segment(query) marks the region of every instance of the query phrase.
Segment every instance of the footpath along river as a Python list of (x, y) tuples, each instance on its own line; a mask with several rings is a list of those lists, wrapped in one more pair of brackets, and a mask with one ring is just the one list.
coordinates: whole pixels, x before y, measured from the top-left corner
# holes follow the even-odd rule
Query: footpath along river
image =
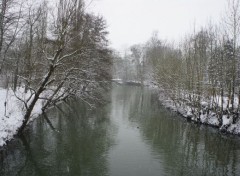
[(109, 103), (94, 110), (88, 110), (81, 102), (71, 101), (68, 105), (64, 104), (60, 105), (60, 109), (56, 108), (49, 111), (47, 115), (55, 129), (54, 131), (44, 118), (39, 118), (32, 123), (23, 138), (18, 138), (10, 142), (8, 146), (0, 150), (0, 176), (13, 176), (17, 175), (22, 176), (179, 176), (209, 176), (213, 175), (220, 176), (236, 176), (240, 175), (240, 138), (236, 136), (223, 135), (213, 128), (191, 123), (162, 107), (159, 102), (156, 93), (151, 89), (132, 86), (114, 86), (109, 94)]

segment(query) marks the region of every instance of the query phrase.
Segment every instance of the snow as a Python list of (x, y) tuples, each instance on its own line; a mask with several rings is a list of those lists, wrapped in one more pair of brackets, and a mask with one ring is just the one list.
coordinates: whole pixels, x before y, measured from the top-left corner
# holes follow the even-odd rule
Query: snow
[[(0, 89), (0, 146), (1, 146), (5, 145), (7, 141), (11, 140), (13, 137), (17, 132), (18, 128), (22, 125), (24, 114), (25, 109), (23, 103), (19, 100), (16, 97), (11, 89), (8, 90), (4, 89)], [(41, 114), (41, 109), (43, 101), (44, 100), (38, 100), (33, 110), (32, 115), (30, 120), (32, 120)], [(30, 95), (30, 93), (25, 94), (23, 88), (19, 88), (21, 89), (18, 89), (16, 94), (22, 98), (27, 99)], [(6, 109), (5, 106), (5, 101), (6, 103)]]
[(205, 101), (202, 101), (201, 104), (203, 107), (207, 107), (208, 105), (209, 104)]
[(117, 82), (117, 83), (121, 84), (125, 83), (121, 80), (123, 79), (112, 79), (113, 82)]
[(207, 114), (201, 114), (200, 117), (200, 121), (203, 123), (208, 123), (208, 121)]
[(230, 116), (224, 115), (222, 116), (223, 124), (224, 125), (230, 125), (231, 124), (233, 120), (232, 116), (228, 117)]
[[(201, 102), (201, 109), (198, 113), (198, 110), (183, 103), (180, 105), (176, 103), (172, 100), (166, 95), (164, 94), (164, 90), (160, 90), (160, 88), (156, 88), (159, 90), (159, 99), (162, 104), (167, 108), (178, 113), (185, 118), (192, 119), (190, 120), (195, 121), (199, 123), (210, 125), (216, 127), (221, 131), (222, 131), (234, 134), (240, 135), (240, 118), (234, 125), (233, 120), (233, 116), (232, 114), (224, 115), (221, 116), (217, 114), (209, 109), (207, 113), (206, 109), (208, 108), (212, 108), (211, 107), (212, 102), (203, 99)], [(223, 101), (223, 109), (226, 110), (227, 108), (227, 102), (228, 98), (224, 96)], [(220, 97), (216, 97), (217, 103), (219, 107), (222, 103)], [(235, 98), (234, 103), (235, 101), (234, 107), (236, 108), (238, 104), (238, 98)], [(222, 125), (220, 125), (220, 118), (222, 121)]]
[[(219, 128), (219, 130), (223, 130), (230, 133), (235, 134), (240, 134), (240, 120), (233, 124), (233, 115), (223, 115), (220, 117), (215, 113), (210, 110), (207, 114), (204, 110), (205, 108), (210, 107), (211, 102), (205, 101), (204, 100), (201, 102), (202, 110), (198, 113), (196, 109), (186, 105), (180, 105), (175, 103), (165, 95), (163, 90), (161, 90), (154, 85), (151, 86), (151, 83), (148, 83), (146, 86), (154, 88), (159, 90), (159, 99), (165, 107), (180, 114), (184, 117), (198, 122), (214, 126)], [(7, 141), (11, 140), (17, 132), (18, 128), (22, 125), (25, 109), (24, 104), (16, 97), (11, 89), (8, 90), (0, 88), (0, 146), (5, 145)], [(44, 103), (44, 99), (39, 99), (34, 107), (30, 120), (31, 121), (38, 117), (42, 113), (41, 108)], [(26, 100), (30, 98), (30, 92), (24, 94), (24, 88), (20, 88), (16, 91), (16, 95), (22, 99)], [(225, 110), (227, 106), (227, 99), (225, 96), (223, 100), (223, 106)], [(122, 83), (122, 79), (113, 79), (114, 82)], [(46, 91), (43, 96), (47, 97), (52, 92)], [(217, 96), (218, 104), (221, 105), (221, 99)], [(220, 126), (219, 118), (222, 118), (222, 125)], [(236, 99), (235, 102), (238, 103), (238, 99)], [(32, 97), (29, 102), (31, 102)]]
[[(223, 104), (223, 110), (226, 111), (228, 102), (228, 97), (223, 97), (223, 103), (220, 96), (216, 96), (213, 101), (212, 97), (205, 98), (207, 99), (202, 98), (202, 101), (200, 102), (201, 106), (201, 109), (198, 113), (198, 110), (190, 106), (183, 103), (182, 104), (182, 105), (177, 104), (166, 95), (164, 89), (163, 89), (158, 85), (152, 81), (148, 80), (143, 82), (145, 86), (159, 91), (159, 99), (163, 106), (164, 106), (172, 111), (176, 112), (182, 116), (196, 122), (212, 126), (219, 128), (220, 131), (224, 131), (229, 133), (236, 134), (240, 135), (240, 118), (234, 125), (233, 122), (233, 115), (229, 114), (230, 115), (223, 115), (221, 116), (210, 110), (212, 108), (212, 104), (214, 104), (213, 106), (219, 106), (219, 107)], [(113, 79), (112, 81), (116, 82), (120, 84), (124, 84), (124, 81), (121, 79)], [(238, 108), (238, 98), (235, 97), (234, 102), (234, 108)], [(141, 82), (133, 81), (129, 81), (135, 83), (139, 83)], [(222, 125), (220, 125), (220, 120), (222, 120)], [(185, 102), (189, 102), (186, 99)], [(189, 95), (187, 92), (184, 93)], [(228, 107), (231, 108), (231, 106)], [(208, 113), (207, 111), (208, 108)]]
[(209, 117), (208, 115), (208, 120), (207, 124), (214, 126), (217, 126), (215, 127), (219, 126), (219, 121), (217, 117), (218, 116), (214, 116), (210, 115)]

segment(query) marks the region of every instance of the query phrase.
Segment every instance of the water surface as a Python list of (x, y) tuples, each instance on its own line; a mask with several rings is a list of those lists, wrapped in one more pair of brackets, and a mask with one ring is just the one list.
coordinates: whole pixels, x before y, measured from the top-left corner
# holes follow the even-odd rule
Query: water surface
[(239, 137), (228, 136), (220, 134), (214, 129), (210, 127), (201, 126), (191, 123), (161, 107), (157, 99), (156, 93), (150, 89), (131, 86), (115, 86), (109, 95), (110, 103), (104, 106), (100, 106), (95, 110), (90, 110), (80, 102), (72, 101), (67, 104), (62, 104), (59, 108), (51, 109), (47, 115), (53, 126), (50, 125), (43, 117), (34, 121), (23, 137), (10, 142), (8, 146), (0, 150), (0, 175), (7, 176), (17, 175), (24, 176), (59, 176), (63, 175), (78, 176), (165, 176), (209, 175), (240, 175), (240, 141)]

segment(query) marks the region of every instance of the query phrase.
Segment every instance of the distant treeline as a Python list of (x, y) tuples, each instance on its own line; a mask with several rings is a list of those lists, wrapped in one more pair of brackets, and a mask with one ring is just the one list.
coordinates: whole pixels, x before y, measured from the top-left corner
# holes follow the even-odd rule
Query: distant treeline
[(238, 120), (240, 104), (240, 47), (239, 43), (240, 35), (240, 9), (239, 0), (228, 0), (228, 8), (222, 21), (217, 25), (210, 23), (205, 27), (195, 31), (191, 34), (186, 35), (180, 43), (176, 44), (159, 39), (157, 33), (154, 33), (151, 39), (147, 43), (132, 46), (125, 54), (122, 58), (117, 59), (115, 66), (115, 73), (114, 77), (126, 80), (138, 80), (145, 84), (154, 83), (164, 90), (165, 95), (173, 101), (176, 106), (190, 107), (197, 120), (200, 120), (200, 115), (203, 109), (203, 104), (205, 110), (215, 112), (218, 116), (220, 127), (222, 123), (222, 115), (227, 114), (233, 114), (233, 124)]

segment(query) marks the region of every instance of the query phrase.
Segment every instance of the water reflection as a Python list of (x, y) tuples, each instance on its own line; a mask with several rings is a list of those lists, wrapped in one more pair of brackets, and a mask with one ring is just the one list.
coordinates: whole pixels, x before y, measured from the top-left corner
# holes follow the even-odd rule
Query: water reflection
[(89, 111), (83, 105), (78, 102), (70, 102), (70, 105), (64, 105), (60, 106), (61, 111), (59, 110), (52, 110), (47, 114), (54, 127), (57, 131), (52, 130), (42, 117), (33, 123), (32, 128), (28, 130), (24, 136), (11, 143), (6, 150), (2, 150), (1, 157), (0, 175), (4, 175), (8, 176), (13, 175), (38, 175), (42, 176), (47, 175), (97, 175), (107, 175), (108, 171), (107, 151), (114, 142), (110, 135), (115, 131), (111, 126), (109, 118), (107, 118), (107, 111), (103, 108), (97, 110), (99, 111)]
[(64, 104), (50, 111), (47, 116), (51, 122), (50, 124), (45, 118), (40, 118), (34, 122), (24, 135), (12, 142), (6, 147), (0, 150), (0, 175), (7, 176), (17, 175), (24, 176), (64, 175), (93, 176), (154, 176), (165, 175), (169, 176), (176, 175), (208, 175), (240, 175), (240, 139), (237, 137), (225, 136), (220, 134), (214, 129), (189, 123), (173, 114), (161, 107), (157, 99), (157, 94), (150, 90), (139, 87), (123, 86), (118, 86), (113, 88), (111, 95), (111, 103), (103, 107), (90, 111), (82, 104), (76, 101), (72, 101), (68, 104)]
[(173, 114), (171, 114), (155, 102), (157, 96), (148, 90), (142, 90), (138, 88), (133, 89), (125, 92), (125, 97), (130, 97), (130, 101), (127, 105), (129, 109), (129, 121), (133, 123), (133, 126), (138, 126), (145, 143), (151, 147), (152, 157), (157, 159), (163, 168), (161, 171), (162, 175), (236, 175), (240, 175), (240, 162), (239, 158), (240, 154), (240, 142), (238, 137), (224, 136), (220, 134), (214, 129), (189, 123)]

